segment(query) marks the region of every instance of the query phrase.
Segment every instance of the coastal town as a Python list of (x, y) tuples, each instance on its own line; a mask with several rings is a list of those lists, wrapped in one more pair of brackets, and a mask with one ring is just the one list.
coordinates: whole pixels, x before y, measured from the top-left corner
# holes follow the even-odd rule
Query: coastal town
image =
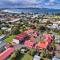
[(16, 13), (6, 12), (0, 11), (0, 60), (55, 60), (59, 59), (60, 60), (60, 15), (55, 15), (53, 14), (54, 15), (48, 14), (41, 14), (25, 13), (21, 12), (23, 13)]

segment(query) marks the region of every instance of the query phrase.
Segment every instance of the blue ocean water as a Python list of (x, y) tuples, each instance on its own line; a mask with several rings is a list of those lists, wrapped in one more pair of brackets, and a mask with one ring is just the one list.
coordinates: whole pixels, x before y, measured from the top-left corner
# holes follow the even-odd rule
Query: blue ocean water
[(44, 13), (42, 14), (49, 13), (60, 13), (60, 9), (54, 9), (42, 8), (17, 8), (13, 9), (6, 9), (13, 12), (15, 12), (22, 13), (20, 12), (29, 13), (37, 13), (41, 14)]

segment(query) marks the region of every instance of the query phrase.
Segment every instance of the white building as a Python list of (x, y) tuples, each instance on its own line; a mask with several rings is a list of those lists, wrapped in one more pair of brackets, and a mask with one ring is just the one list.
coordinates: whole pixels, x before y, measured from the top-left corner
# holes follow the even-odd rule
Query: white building
[(52, 25), (48, 25), (47, 27), (51, 29), (58, 29), (59, 28), (58, 24), (54, 24)]
[(17, 43), (15, 44), (19, 44), (19, 40), (15, 39), (14, 38), (12, 42)]
[(9, 22), (13, 23), (19, 21), (21, 19), (19, 18), (15, 19), (14, 19), (10, 21)]

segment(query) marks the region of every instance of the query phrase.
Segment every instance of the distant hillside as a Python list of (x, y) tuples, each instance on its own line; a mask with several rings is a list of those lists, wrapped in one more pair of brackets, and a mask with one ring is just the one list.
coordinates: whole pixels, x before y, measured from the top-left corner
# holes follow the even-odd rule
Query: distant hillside
[(60, 9), (55, 9), (43, 8), (0, 8), (0, 10), (7, 10), (11, 11), (18, 12), (31, 13), (38, 13), (45, 14), (50, 13), (48, 14), (56, 13), (60, 13)]

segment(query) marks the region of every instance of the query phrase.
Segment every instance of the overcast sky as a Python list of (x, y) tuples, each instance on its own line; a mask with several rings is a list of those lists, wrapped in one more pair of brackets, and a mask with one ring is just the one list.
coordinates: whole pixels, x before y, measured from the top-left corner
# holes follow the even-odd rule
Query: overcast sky
[(47, 8), (51, 8), (60, 9), (60, 0), (0, 0), (0, 8), (9, 8), (7, 7), (12, 8), (23, 8), (24, 6), (24, 8), (28, 7), (32, 7), (37, 8), (35, 7), (40, 8), (44, 8), (42, 7)]

